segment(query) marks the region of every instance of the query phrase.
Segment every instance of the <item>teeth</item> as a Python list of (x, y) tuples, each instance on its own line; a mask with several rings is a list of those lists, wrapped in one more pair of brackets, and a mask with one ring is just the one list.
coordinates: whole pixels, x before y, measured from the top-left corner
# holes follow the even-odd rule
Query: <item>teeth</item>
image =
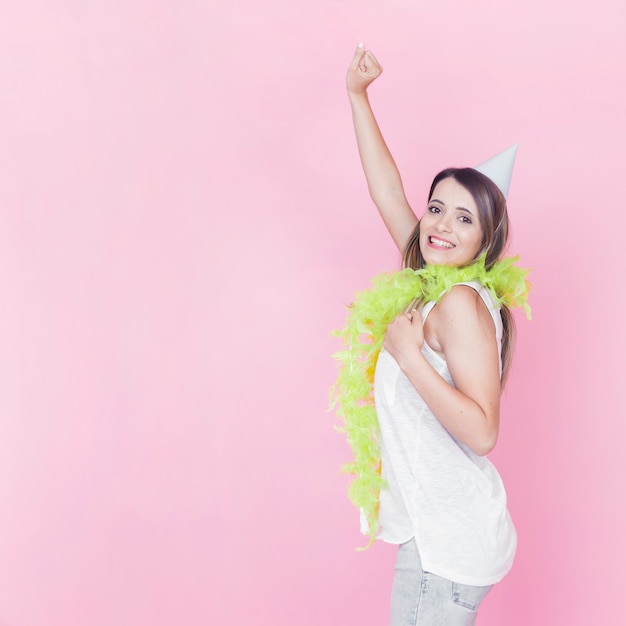
[(430, 238), (430, 242), (440, 247), (451, 248), (455, 247), (454, 246), (453, 244), (443, 241), (437, 238), (431, 236)]

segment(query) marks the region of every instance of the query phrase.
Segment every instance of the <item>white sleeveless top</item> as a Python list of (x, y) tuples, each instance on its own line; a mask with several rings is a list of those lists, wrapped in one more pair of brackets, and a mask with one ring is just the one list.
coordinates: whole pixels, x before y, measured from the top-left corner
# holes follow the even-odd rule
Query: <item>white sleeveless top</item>
[[(462, 584), (481, 586), (494, 584), (503, 578), (512, 565), (516, 546), (516, 532), (506, 506), (506, 495), (500, 476), (489, 460), (476, 454), (444, 429), (390, 354), (383, 349), (379, 356), (376, 368), (374, 388), (376, 408), (380, 427), (380, 444), (382, 460), (382, 475), (388, 487), (380, 491), (379, 528), (378, 538), (390, 543), (399, 544), (415, 537), (424, 570)], [(477, 291), (487, 306), (495, 323), (497, 340), (500, 348), (502, 335), (502, 322), (498, 305), (487, 288), (476, 282), (466, 283)], [(445, 360), (424, 343), (422, 352), (430, 364), (449, 384), (453, 383)], [(424, 306), (421, 314), (424, 322), (435, 304), (431, 302)]]

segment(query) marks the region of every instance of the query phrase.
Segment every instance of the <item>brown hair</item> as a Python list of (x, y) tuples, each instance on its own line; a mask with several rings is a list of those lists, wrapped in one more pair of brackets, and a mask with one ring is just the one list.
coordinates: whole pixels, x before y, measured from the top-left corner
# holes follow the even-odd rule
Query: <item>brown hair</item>
[[(505, 250), (509, 232), (509, 224), (505, 197), (493, 181), (473, 168), (448, 168), (439, 173), (433, 180), (428, 197), (429, 202), (432, 197), (435, 188), (439, 182), (447, 178), (452, 178), (469, 192), (477, 205), (482, 234), (482, 240), (480, 248), (472, 262), (485, 254), (485, 268), (490, 269)], [(515, 332), (514, 321), (508, 307), (501, 306), (503, 329), (501, 354), (502, 362), (502, 387), (504, 387), (512, 359)], [(418, 223), (407, 241), (403, 253), (403, 267), (418, 269), (426, 265), (419, 246), (420, 232), (420, 224)]]

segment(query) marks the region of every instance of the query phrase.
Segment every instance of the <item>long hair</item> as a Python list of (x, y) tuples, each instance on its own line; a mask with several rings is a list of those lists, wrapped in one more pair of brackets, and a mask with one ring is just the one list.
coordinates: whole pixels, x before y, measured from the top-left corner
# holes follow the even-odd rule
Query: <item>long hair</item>
[[(440, 172), (433, 180), (428, 197), (430, 202), (435, 188), (439, 182), (447, 178), (452, 178), (470, 193), (477, 206), (482, 232), (482, 240), (480, 248), (470, 263), (485, 255), (485, 268), (490, 269), (503, 253), (507, 244), (509, 232), (509, 222), (505, 197), (493, 181), (473, 168), (449, 168)], [(501, 312), (503, 331), (501, 352), (502, 366), (501, 384), (503, 388), (509, 371), (512, 358), (515, 335), (514, 320), (508, 308), (501, 306)], [(420, 234), (420, 224), (418, 223), (407, 241), (403, 253), (403, 267), (418, 269), (424, 267), (425, 263), (419, 246)]]

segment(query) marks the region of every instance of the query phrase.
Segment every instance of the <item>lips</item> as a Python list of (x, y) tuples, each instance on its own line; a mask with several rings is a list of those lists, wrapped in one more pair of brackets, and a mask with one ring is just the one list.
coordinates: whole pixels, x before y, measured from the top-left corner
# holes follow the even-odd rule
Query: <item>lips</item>
[(433, 247), (441, 249), (451, 249), (456, 246), (452, 243), (434, 236), (429, 236), (428, 239), (429, 244)]

